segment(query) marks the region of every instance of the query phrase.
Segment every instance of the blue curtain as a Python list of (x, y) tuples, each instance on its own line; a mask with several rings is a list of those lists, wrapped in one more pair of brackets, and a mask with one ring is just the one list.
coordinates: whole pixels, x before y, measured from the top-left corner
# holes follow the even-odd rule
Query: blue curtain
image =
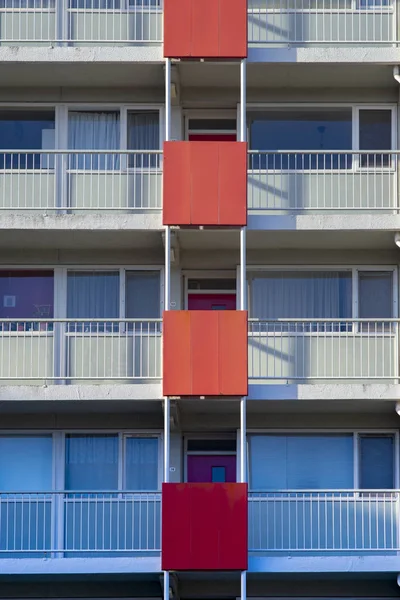
[(158, 438), (150, 438), (128, 437), (126, 440), (125, 454), (126, 468), (125, 486), (127, 490), (138, 491), (154, 491), (158, 489)]
[(80, 491), (117, 490), (118, 486), (118, 436), (113, 434), (107, 435), (69, 435), (66, 437), (65, 460), (65, 489)]

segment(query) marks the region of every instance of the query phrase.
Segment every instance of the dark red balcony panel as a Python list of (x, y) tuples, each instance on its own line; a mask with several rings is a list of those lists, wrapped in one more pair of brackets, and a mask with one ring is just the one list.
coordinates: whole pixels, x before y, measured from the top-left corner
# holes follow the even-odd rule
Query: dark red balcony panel
[(163, 317), (163, 395), (168, 396), (246, 396), (248, 392), (248, 377), (247, 356), (248, 352), (247, 329), (247, 311), (205, 311), (165, 311)]
[(205, 571), (214, 570), (224, 571), (237, 570), (246, 570), (248, 561), (248, 525), (247, 484), (235, 483), (202, 483), (164, 484), (162, 490), (162, 570), (190, 571), (201, 570)]
[(163, 184), (163, 225), (188, 226), (245, 226), (247, 222), (247, 144), (243, 142), (164, 142)]
[(212, 58), (239, 59), (247, 57), (247, 0), (164, 0), (164, 56), (170, 58)]

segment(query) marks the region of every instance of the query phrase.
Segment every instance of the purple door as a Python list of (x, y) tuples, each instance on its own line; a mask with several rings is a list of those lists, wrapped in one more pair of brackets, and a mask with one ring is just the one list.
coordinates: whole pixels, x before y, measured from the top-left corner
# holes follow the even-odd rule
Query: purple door
[(236, 482), (236, 455), (189, 455), (187, 458), (187, 478), (188, 482), (197, 483), (227, 483)]

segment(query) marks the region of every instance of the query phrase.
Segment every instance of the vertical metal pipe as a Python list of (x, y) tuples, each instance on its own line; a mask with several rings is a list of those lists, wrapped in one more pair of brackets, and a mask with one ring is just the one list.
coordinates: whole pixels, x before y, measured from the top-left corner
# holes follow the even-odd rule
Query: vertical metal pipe
[(167, 396), (164, 400), (164, 466), (163, 480), (166, 484), (169, 482), (170, 466), (170, 400)]
[(247, 594), (247, 573), (246, 571), (242, 571), (241, 574), (241, 597), (240, 595), (241, 600), (246, 600)]
[(164, 589), (163, 600), (169, 600), (169, 587), (170, 587), (169, 583), (170, 579), (170, 575), (168, 571), (164, 571)]
[(166, 58), (165, 69), (165, 141), (170, 141), (171, 137), (171, 60)]
[(247, 102), (246, 95), (246, 75), (247, 59), (242, 59), (240, 65), (240, 122), (239, 141), (245, 142), (247, 138), (246, 106)]

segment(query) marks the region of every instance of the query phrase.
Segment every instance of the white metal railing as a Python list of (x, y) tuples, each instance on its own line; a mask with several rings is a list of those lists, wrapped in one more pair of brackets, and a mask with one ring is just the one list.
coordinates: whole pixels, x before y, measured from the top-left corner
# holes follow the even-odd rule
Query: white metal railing
[(160, 551), (161, 509), (161, 492), (104, 491), (98, 492), (87, 491), (81, 492), (62, 491), (58, 492), (0, 492), (0, 558), (12, 555), (43, 556), (73, 556), (77, 554), (122, 553), (144, 553)]
[(4, 151), (0, 151), (0, 210), (15, 211), (61, 211), (65, 212), (98, 211), (105, 210), (130, 212), (160, 210), (162, 205), (162, 155), (161, 151), (68, 151)]
[(64, 382), (110, 380), (128, 383), (137, 380), (159, 380), (161, 376), (161, 319), (146, 320), (130, 319), (121, 320), (59, 319), (46, 320), (34, 319), (19, 320), (3, 319), (0, 323), (0, 381), (21, 382), (43, 382), (60, 381)]
[(248, 211), (261, 214), (266, 212), (277, 213), (319, 211), (333, 212), (354, 211), (392, 212), (399, 209), (397, 177), (399, 153), (395, 152), (339, 151), (289, 151), (265, 152), (251, 151), (249, 155), (248, 174)]
[(92, 45), (112, 44), (126, 45), (161, 44), (163, 35), (163, 23), (162, 0), (0, 0), (0, 44), (25, 44)]
[(329, 45), (372, 44), (378, 45), (395, 43), (397, 39), (395, 0), (249, 0), (248, 9), (248, 33), (249, 45), (299, 46), (324, 44)]
[(399, 327), (400, 321), (388, 319), (377, 320), (357, 319), (329, 319), (299, 320), (289, 319), (263, 320), (249, 319), (249, 350), (248, 355), (250, 380), (271, 381), (275, 380), (305, 382), (314, 380), (351, 381), (374, 380), (386, 380), (396, 383), (399, 376)]
[(400, 490), (307, 490), (305, 491), (271, 491), (249, 492), (249, 552), (372, 552), (395, 551), (400, 549), (399, 511), (400, 507)]

